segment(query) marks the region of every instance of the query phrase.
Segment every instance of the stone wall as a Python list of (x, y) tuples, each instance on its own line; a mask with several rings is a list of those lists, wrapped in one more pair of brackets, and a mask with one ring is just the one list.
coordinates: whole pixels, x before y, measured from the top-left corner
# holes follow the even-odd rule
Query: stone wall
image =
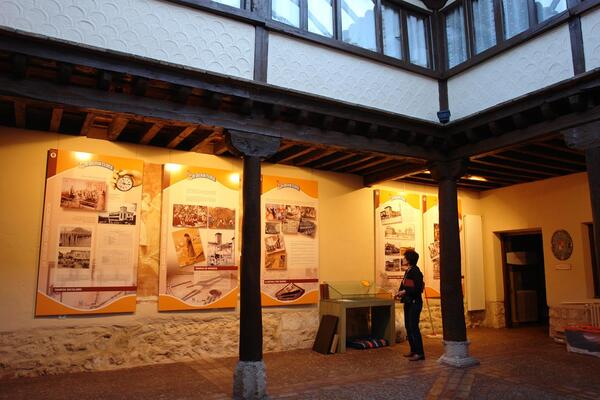
[(569, 325), (590, 324), (589, 308), (583, 303), (574, 303), (572, 304), (563, 304), (550, 307), (549, 314), (549, 333), (551, 337), (557, 340), (561, 340), (564, 339), (564, 328)]
[[(130, 325), (86, 326), (34, 329), (0, 333), (0, 378), (32, 376), (70, 372), (108, 370), (160, 363), (183, 362), (206, 358), (237, 356), (238, 352), (239, 318), (236, 312), (207, 314), (172, 314), (138, 320)], [(298, 309), (263, 311), (264, 352), (271, 352), (311, 347), (318, 327), (318, 311), (316, 307)]]

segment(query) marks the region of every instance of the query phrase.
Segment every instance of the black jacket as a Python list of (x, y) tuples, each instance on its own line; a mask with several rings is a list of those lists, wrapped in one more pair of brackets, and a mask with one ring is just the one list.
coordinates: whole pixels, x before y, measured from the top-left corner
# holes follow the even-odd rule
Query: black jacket
[(406, 303), (415, 301), (422, 301), (421, 293), (423, 292), (424, 288), (424, 284), (423, 275), (418, 266), (413, 266), (406, 271), (404, 278), (401, 283), (399, 290), (405, 290), (405, 294), (402, 298), (402, 302)]

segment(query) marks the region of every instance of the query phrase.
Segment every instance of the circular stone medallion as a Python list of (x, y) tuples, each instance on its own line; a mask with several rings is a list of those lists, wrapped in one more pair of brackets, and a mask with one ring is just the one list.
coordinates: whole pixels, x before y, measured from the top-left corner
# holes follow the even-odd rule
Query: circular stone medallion
[(571, 237), (569, 233), (565, 230), (558, 230), (553, 233), (551, 240), (551, 248), (554, 255), (557, 259), (562, 261), (567, 259), (571, 256), (573, 249), (573, 242)]

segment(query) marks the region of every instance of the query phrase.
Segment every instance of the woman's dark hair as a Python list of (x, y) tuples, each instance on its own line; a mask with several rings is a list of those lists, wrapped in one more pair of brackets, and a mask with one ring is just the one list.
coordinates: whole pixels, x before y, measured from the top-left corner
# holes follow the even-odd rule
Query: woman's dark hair
[(412, 250), (407, 250), (404, 254), (404, 256), (410, 265), (413, 266), (417, 265), (417, 263), (419, 259), (419, 255), (416, 251)]

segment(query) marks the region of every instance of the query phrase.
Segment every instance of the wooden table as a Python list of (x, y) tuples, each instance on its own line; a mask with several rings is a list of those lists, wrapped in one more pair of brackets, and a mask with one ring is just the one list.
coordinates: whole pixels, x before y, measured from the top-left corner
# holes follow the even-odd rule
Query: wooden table
[(395, 342), (395, 301), (391, 298), (371, 297), (356, 297), (350, 298), (321, 300), (319, 310), (320, 318), (324, 315), (334, 315), (339, 318), (336, 332), (339, 336), (339, 340), (337, 348), (337, 352), (345, 352), (346, 346), (348, 318), (348, 310), (360, 308), (364, 308), (368, 309), (369, 326), (363, 328), (369, 331), (369, 336), (386, 339), (392, 346)]

